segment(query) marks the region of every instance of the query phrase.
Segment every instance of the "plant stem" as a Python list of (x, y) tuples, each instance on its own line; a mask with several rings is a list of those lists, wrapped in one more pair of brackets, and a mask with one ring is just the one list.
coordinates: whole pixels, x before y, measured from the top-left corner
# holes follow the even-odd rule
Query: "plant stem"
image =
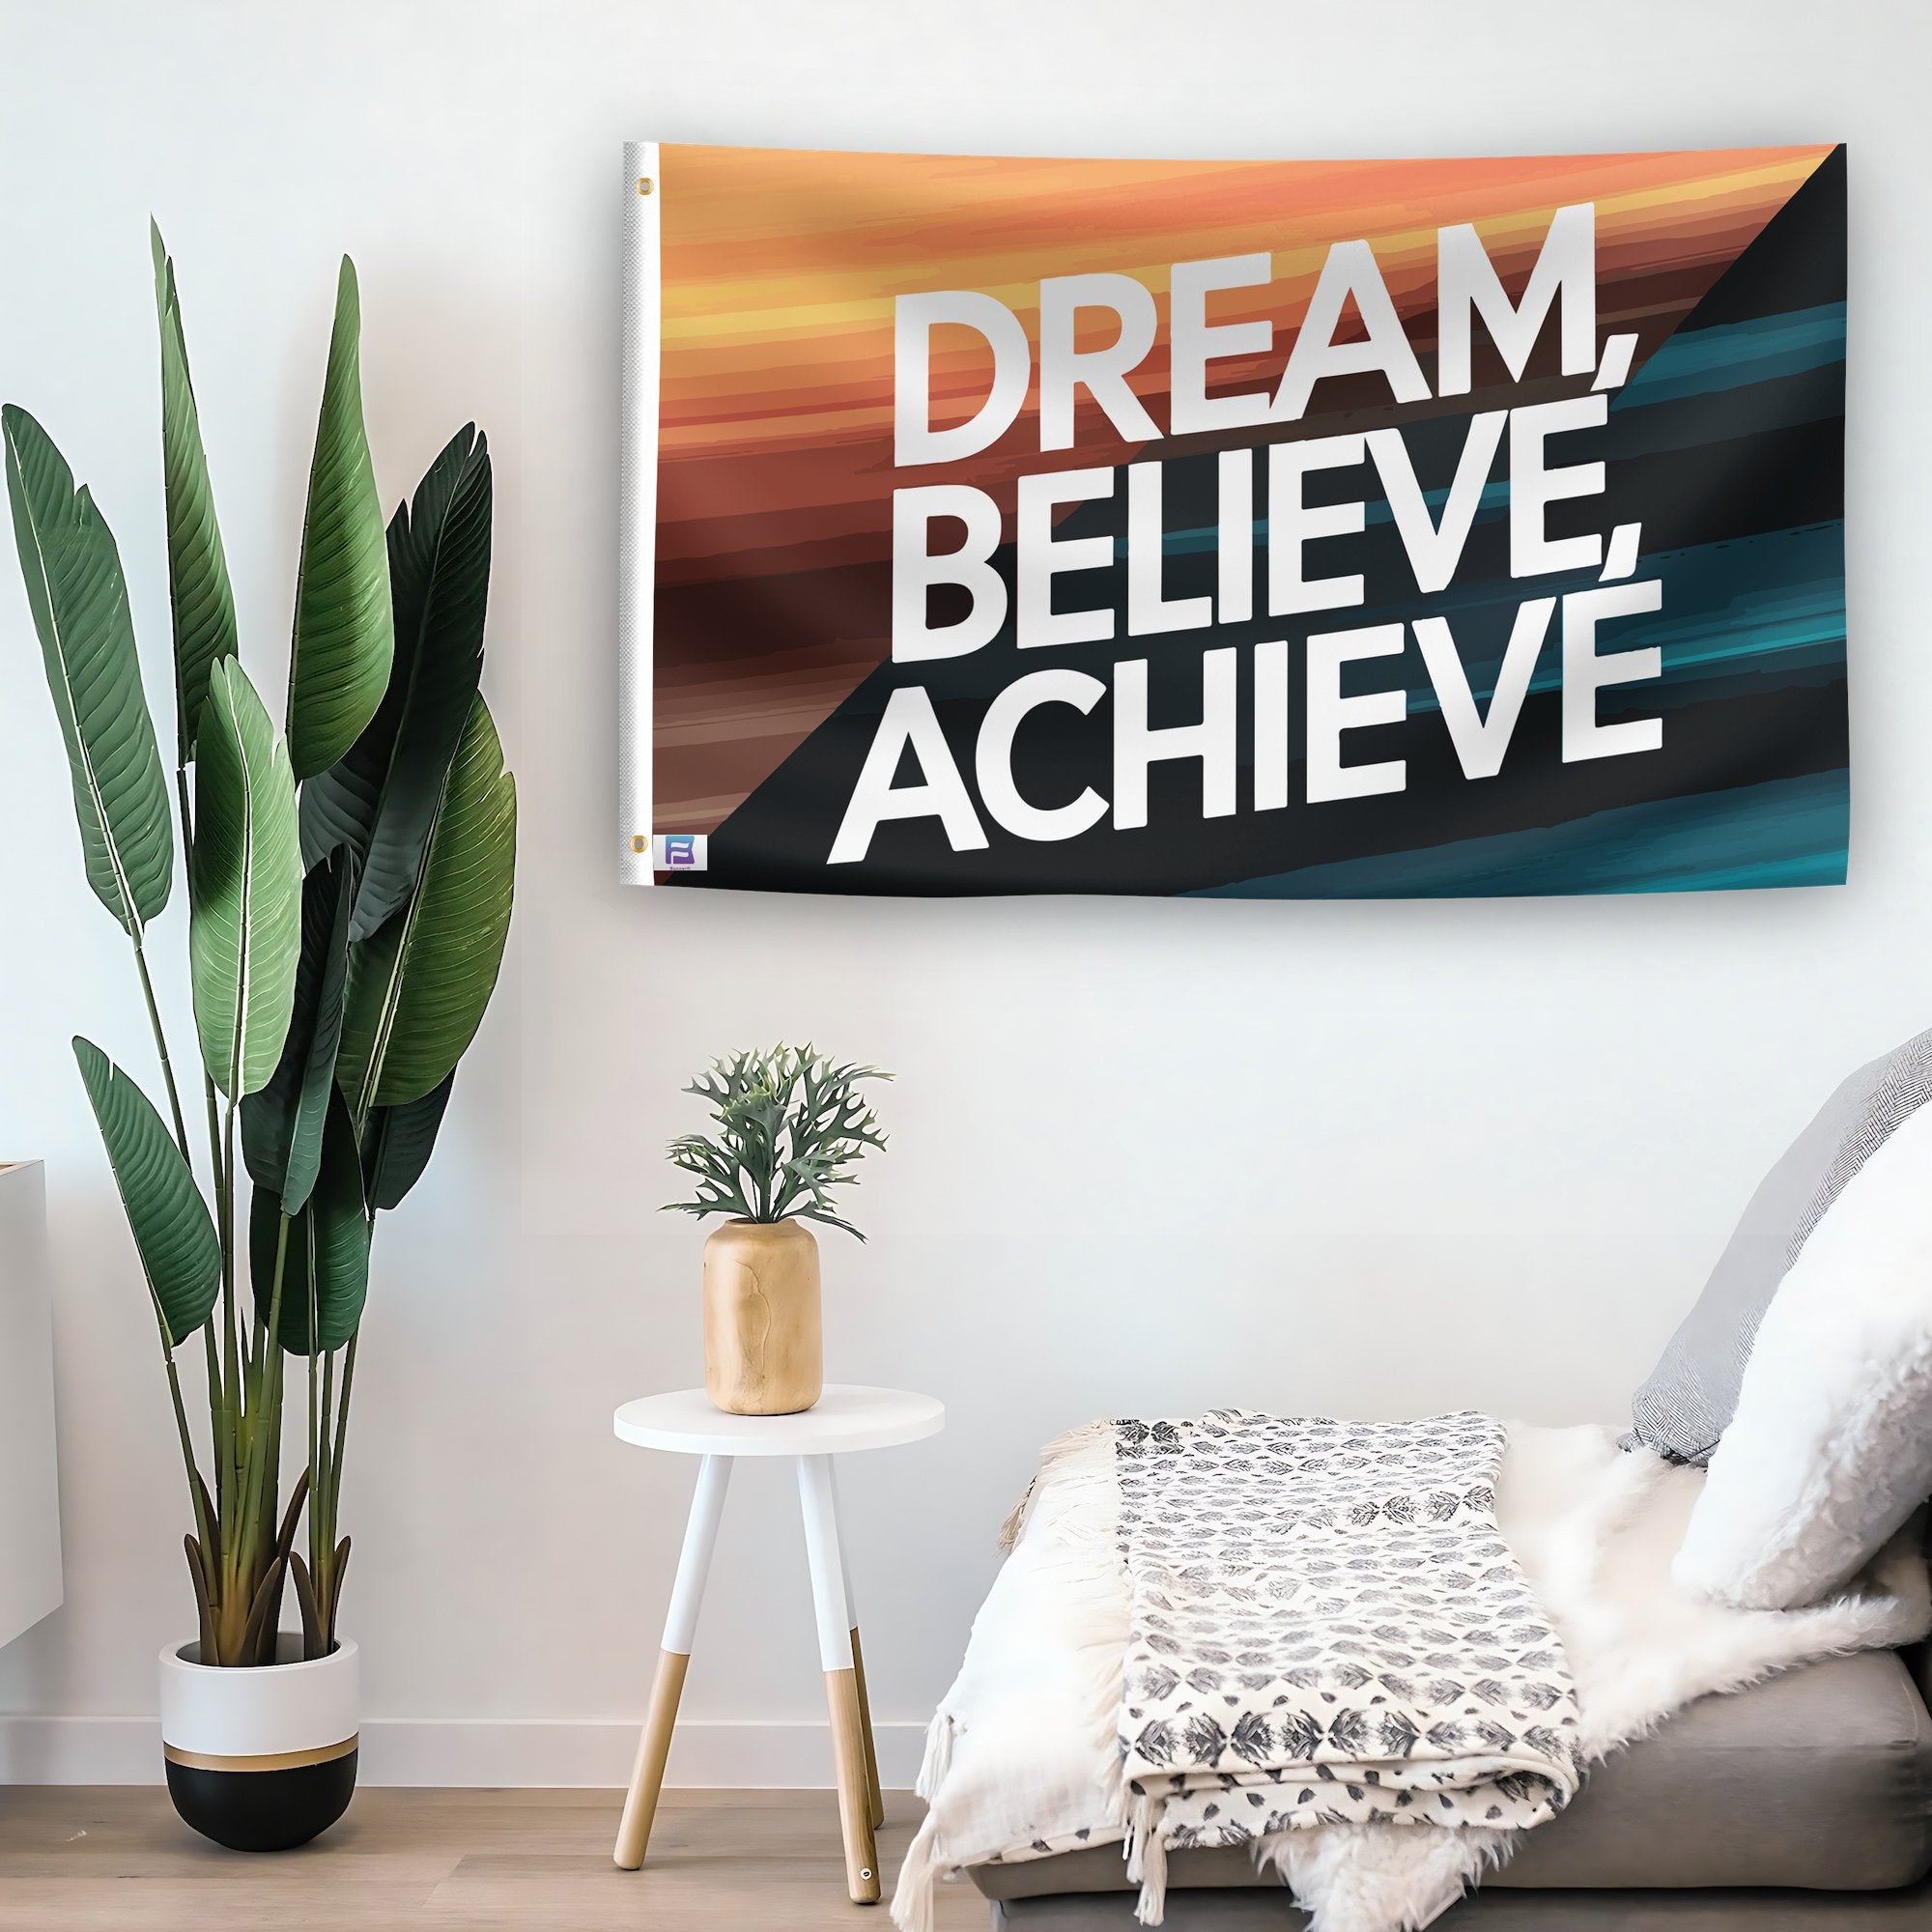
[(325, 1435), (325, 1428), (318, 1403), (318, 1381), (316, 1352), (314, 1346), (314, 1297), (311, 1293), (310, 1339), (311, 1345), (307, 1358), (308, 1424), (309, 1514), (311, 1559), (314, 1551), (314, 1527), (322, 1497), (323, 1471), (319, 1458)]
[(234, 1152), (236, 1103), (232, 1098), (228, 1101), (223, 1122), (221, 1212), (222, 1295), (224, 1325), (224, 1377), (232, 1383), (237, 1379), (240, 1364), (238, 1330), (235, 1312), (235, 1288), (236, 1274), (234, 1245), (235, 1210), (234, 1186)]
[(218, 1211), (224, 1182), (223, 1177), (217, 1093), (213, 1076), (204, 1071), (204, 1094), (210, 1156), (216, 1195)]
[(173, 1352), (163, 1337), (163, 1352), (172, 1402), (188, 1486), (191, 1506), (205, 1564), (213, 1546), (210, 1525), (203, 1503), (203, 1491), (186, 1416), (177, 1365)]
[[(226, 1527), (231, 1501), (231, 1487), (226, 1447), (233, 1434), (226, 1426), (226, 1403), (213, 1324), (210, 1321), (204, 1324), (207, 1382), (217, 1513)], [(212, 1075), (204, 1071), (204, 1094), (210, 1156), (215, 1197), (217, 1229), (221, 1226), (224, 1182), (221, 1168), (221, 1150), (216, 1090)]]
[[(218, 1546), (210, 1523), (171, 1338), (157, 1308), (161, 1325), (160, 1340), (180, 1445), (204, 1568)], [(160, 1012), (145, 953), (144, 935), (132, 940), (136, 969), (165, 1087), (176, 1143), (185, 1164), (192, 1165), (185, 1122)], [(177, 784), (185, 846), (191, 834), (185, 770), (178, 768)], [(211, 1425), (217, 1478), (220, 1482), (220, 1438), (215, 1427), (215, 1407), (211, 1401)], [(213, 1367), (212, 1330), (205, 1325), (211, 1373)]]
[(351, 1336), (344, 1352), (344, 1370), (337, 1408), (335, 1445), (331, 1461), (331, 1475), (332, 1489), (330, 1508), (332, 1518), (339, 1491), (339, 1482), (346, 1437), (350, 1403), (355, 1361), (358, 1334)]
[(143, 941), (137, 938), (133, 944), (134, 958), (164, 1080), (176, 1139), (185, 1161), (189, 1159), (188, 1143), (177, 1088), (159, 1011), (145, 955)]
[[(334, 1645), (341, 1578), (337, 1569), (337, 1536), (340, 1479), (355, 1357), (356, 1337), (352, 1335), (344, 1350), (342, 1378), (334, 1399), (334, 1443), (332, 1452), (327, 1452), (327, 1493), (323, 1510), (319, 1515), (311, 1503), (312, 1568), (317, 1579), (317, 1593), (322, 1615), (322, 1636), (326, 1655)], [(329, 1408), (329, 1383), (333, 1380), (335, 1357), (330, 1353), (325, 1368), (324, 1411)]]
[[(227, 1104), (218, 1166), (219, 1170), (218, 1197), (222, 1272), (223, 1345), (222, 1350), (223, 1421), (238, 1532), (246, 1507), (246, 1494), (242, 1483), (242, 1459), (245, 1453), (248, 1418), (242, 1407), (243, 1396), (235, 1315), (234, 1198), (234, 1129), (236, 1106), (232, 1097)], [(239, 1559), (242, 1534), (232, 1536)]]
[(334, 1545), (333, 1468), (330, 1435), (331, 1419), (338, 1401), (335, 1386), (335, 1352), (322, 1351), (323, 1363), (318, 1432), (321, 1505), (319, 1509), (312, 1504), (310, 1516), (312, 1567), (320, 1592), (326, 1579), (327, 1565)]
[[(242, 1654), (250, 1612), (270, 1565), (264, 1559), (262, 1526), (265, 1509), (270, 1516), (269, 1544), (273, 1540), (272, 1498), (268, 1495), (269, 1471), (274, 1466), (280, 1410), (277, 1351), (266, 1351), (244, 1381), (238, 1376), (228, 1393), (242, 1397), (233, 1505), (234, 1527), (224, 1542), (221, 1599), (216, 1615), (223, 1663), (241, 1664), (255, 1661)], [(271, 1308), (277, 1312), (286, 1259), (288, 1220), (283, 1217), (278, 1236), (274, 1280), (270, 1294)]]
[[(265, 1515), (272, 1536), (273, 1501), (265, 1494), (266, 1476), (279, 1434), (280, 1409), (278, 1381), (281, 1353), (279, 1348), (264, 1350), (253, 1368), (253, 1424), (249, 1444), (249, 1493), (242, 1536), (251, 1553), (258, 1544)], [(291, 1217), (280, 1215), (269, 1320), (277, 1334)]]
[(227, 1519), (229, 1487), (226, 1463), (223, 1397), (216, 1342), (213, 1322), (204, 1321), (201, 1331), (205, 1350), (205, 1369), (210, 1416), (212, 1460), (215, 1482), (214, 1500), (217, 1518), (225, 1525)]

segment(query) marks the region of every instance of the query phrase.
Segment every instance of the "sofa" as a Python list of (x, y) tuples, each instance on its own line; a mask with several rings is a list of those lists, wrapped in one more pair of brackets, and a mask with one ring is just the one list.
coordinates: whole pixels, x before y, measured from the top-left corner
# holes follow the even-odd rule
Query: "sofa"
[[(1932, 1030), (1849, 1075), (1764, 1179), (1699, 1297), (1635, 1397), (1624, 1448), (1708, 1471), (1669, 1560), (1669, 1582), (1690, 1601), (1718, 1604), (1748, 1619), (1836, 1602), (1909, 1521), (1932, 1476)], [(1445, 1932), (1610, 1932), (1649, 1926), (1688, 1932), (1814, 1932), (1932, 1925), (1932, 1647), (1841, 1653), (1836, 1633), (1805, 1654), (1826, 1659), (1684, 1705), (1653, 1731), (1594, 1767), (1566, 1811), (1521, 1834), (1515, 1855), (1432, 1922)], [(1139, 1900), (1117, 1842), (1059, 1854), (965, 1866), (1000, 1927), (1018, 1932), (1129, 1932)], [(1168, 1854), (1164, 1924), (1173, 1932), (1305, 1932), (1310, 1921), (1273, 1872), (1257, 1872), (1249, 1844)], [(1401, 1912), (1384, 1895), (1368, 1918), (1390, 1923)]]
[[(1932, 1676), (1924, 1652), (1873, 1651), (1818, 1662), (1733, 1694), (1706, 1697), (1596, 1771), (1565, 1815), (1525, 1835), (1517, 1857), (1435, 1922), (1448, 1932), (1815, 1932), (1932, 1926)], [(1118, 1844), (1022, 1862), (975, 1867), (967, 1874), (987, 1898), (1000, 1932), (1134, 1932), (1136, 1889), (1127, 1884)], [(1240, 1848), (1176, 1852), (1169, 1861), (1166, 1932), (1302, 1932), (1309, 1920)]]

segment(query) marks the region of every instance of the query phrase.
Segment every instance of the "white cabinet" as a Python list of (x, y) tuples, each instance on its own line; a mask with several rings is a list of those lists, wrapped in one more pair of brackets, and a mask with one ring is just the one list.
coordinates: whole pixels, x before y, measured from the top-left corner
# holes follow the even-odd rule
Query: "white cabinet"
[(56, 1468), (50, 1292), (45, 1247), (43, 1170), (39, 1162), (0, 1165), (0, 1644), (6, 1643), (61, 1604), (62, 1584)]

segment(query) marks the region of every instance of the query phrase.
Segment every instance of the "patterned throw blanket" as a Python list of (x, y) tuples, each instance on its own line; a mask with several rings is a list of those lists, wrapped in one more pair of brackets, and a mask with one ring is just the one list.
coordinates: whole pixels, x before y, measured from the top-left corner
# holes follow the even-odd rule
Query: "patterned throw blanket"
[[(1430, 1773), (1469, 1771), (1488, 1743), (1445, 1727), (1547, 1728), (1596, 1764), (1692, 1703), (1826, 1657), (1917, 1642), (1932, 1626), (1932, 1596), (1916, 1534), (1904, 1532), (1847, 1591), (1804, 1611), (1747, 1612), (1685, 1595), (1669, 1573), (1705, 1478), (1701, 1469), (1617, 1450), (1615, 1428), (1511, 1426), (1497, 1484), (1500, 1545), (1481, 1495), (1493, 1473), (1493, 1425), (1464, 1416), (1398, 1429), (1221, 1416), (1163, 1433), (1102, 1421), (1069, 1432), (1048, 1447), (1029, 1497), (1009, 1523), (1014, 1547), (976, 1617), (960, 1670), (936, 1710), (917, 1788), (929, 1806), (903, 1861), (892, 1914), (900, 1932), (935, 1932), (935, 1887), (943, 1877), (1122, 1844), (1138, 1813), (1145, 1876), (1160, 1877), (1168, 1828), (1244, 1839), (1268, 1812), (1287, 1826), (1252, 1839), (1253, 1861), (1311, 1915), (1310, 1932), (1401, 1932), (1431, 1924), (1522, 1840), (1498, 1794), (1498, 1820), (1471, 1784), (1430, 1785)], [(1201, 1537), (1202, 1560), (1147, 1549), (1149, 1494), (1176, 1490), (1158, 1523), (1191, 1514), (1179, 1458), (1205, 1453), (1208, 1467), (1247, 1459)], [(1225, 1562), (1231, 1613), (1262, 1624), (1264, 1642), (1204, 1640), (1168, 1653), (1181, 1620), (1141, 1599), (1153, 1577), (1175, 1573), (1170, 1599), (1190, 1605)], [(1165, 1762), (1135, 1756), (1140, 1797), (1127, 1790), (1122, 1756), (1159, 1719)], [(1441, 1481), (1412, 1479), (1397, 1440), (1430, 1437)], [(1525, 1678), (1558, 1693), (1548, 1714), (1507, 1692), (1511, 1655)], [(1506, 1767), (1500, 1777), (1542, 1776), (1567, 1797), (1575, 1763)], [(1397, 1549), (1393, 1531), (1447, 1527), (1452, 1548)], [(1484, 1822), (1418, 1832), (1405, 1822), (1443, 1818), (1442, 1796)], [(1327, 1656), (1343, 1669), (1326, 1687), (1293, 1680)], [(1355, 1615), (1338, 1576), (1359, 1591), (1400, 1587)], [(1308, 1581), (1258, 1589), (1238, 1572), (1289, 1577), (1299, 1566)], [(1484, 1591), (1507, 1586), (1493, 1618), (1469, 1612)], [(1131, 1666), (1173, 1673), (1122, 1692)], [(1226, 1747), (1236, 1732), (1255, 1742), (1259, 1766)], [(1371, 1734), (1387, 1760), (1364, 1763), (1357, 1739)], [(1204, 1787), (1167, 1808), (1174, 1777)], [(1525, 1651), (1490, 1637), (1535, 1629)], [(1375, 1790), (1389, 1806), (1352, 1823)], [(1122, 1533), (1126, 1489), (1137, 1526)], [(1158, 1884), (1142, 1911), (1158, 1916)]]
[(1129, 1589), (1129, 1631), (1118, 1731), (1131, 1806), (1128, 1876), (1143, 1885), (1142, 1918), (1158, 1923), (1169, 1849), (1237, 1844), (1307, 1825), (1377, 1821), (1523, 1829), (1557, 1814), (1577, 1789), (1582, 1770), (1577, 1699), (1561, 1647), (1495, 1521), (1494, 1488), (1506, 1436), (1501, 1423), (1474, 1411), (1402, 1423), (1348, 1423), (1221, 1410), (1194, 1422), (1114, 1423), (1120, 1546)]

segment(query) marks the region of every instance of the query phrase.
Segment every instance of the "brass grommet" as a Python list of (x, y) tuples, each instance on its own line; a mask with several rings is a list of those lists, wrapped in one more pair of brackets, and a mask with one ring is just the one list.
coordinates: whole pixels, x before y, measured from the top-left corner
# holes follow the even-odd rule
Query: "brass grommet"
[(631, 848), (634, 854), (643, 854), (648, 848), (648, 838), (643, 835), (634, 835), (631, 844)]
[(637, 191), (641, 196), (649, 196), (653, 191), (653, 183), (650, 177), (639, 177), (637, 184)]

